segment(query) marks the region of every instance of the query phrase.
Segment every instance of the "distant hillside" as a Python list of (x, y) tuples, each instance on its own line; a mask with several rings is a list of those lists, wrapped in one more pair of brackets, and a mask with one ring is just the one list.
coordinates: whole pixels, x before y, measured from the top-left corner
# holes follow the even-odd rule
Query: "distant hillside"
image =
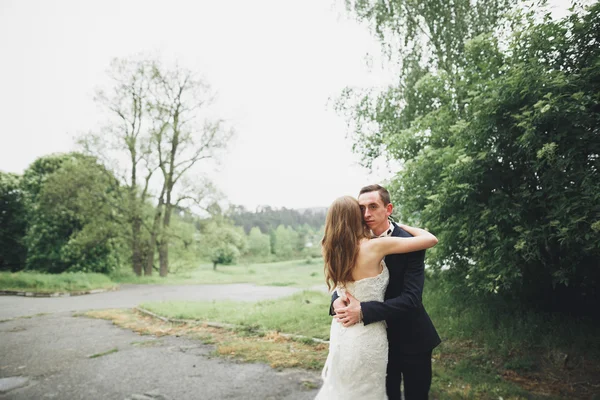
[(317, 214), (325, 216), (327, 211), (327, 207), (309, 207), (311, 208), (306, 208), (294, 209), (300, 213), (308, 213)]
[(251, 211), (242, 206), (231, 206), (226, 215), (234, 221), (235, 225), (242, 226), (247, 234), (255, 226), (260, 228), (261, 232), (266, 233), (277, 228), (277, 226), (282, 225), (296, 227), (306, 224), (316, 230), (320, 229), (324, 224), (327, 207), (316, 207), (297, 209), (279, 208), (273, 208), (269, 206), (259, 206), (255, 211)]

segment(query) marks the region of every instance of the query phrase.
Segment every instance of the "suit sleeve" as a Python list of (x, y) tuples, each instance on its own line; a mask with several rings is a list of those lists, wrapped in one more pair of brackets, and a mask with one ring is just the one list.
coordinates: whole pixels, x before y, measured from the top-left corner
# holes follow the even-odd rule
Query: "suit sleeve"
[(407, 264), (405, 272), (403, 285), (400, 296), (389, 299), (383, 302), (372, 301), (360, 303), (363, 314), (363, 321), (365, 325), (375, 322), (385, 320), (395, 320), (406, 316), (418, 310), (422, 307), (422, 295), (425, 275), (424, 270), (424, 264), (425, 250), (407, 254)]
[(332, 295), (330, 307), (329, 314), (330, 316), (334, 316), (335, 314), (333, 307), (333, 302), (339, 297), (336, 290), (334, 290)]

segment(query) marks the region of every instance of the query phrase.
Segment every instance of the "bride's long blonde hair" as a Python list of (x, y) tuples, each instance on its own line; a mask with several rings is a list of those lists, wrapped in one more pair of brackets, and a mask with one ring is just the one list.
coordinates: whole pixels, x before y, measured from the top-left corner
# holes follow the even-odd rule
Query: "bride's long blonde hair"
[(344, 287), (346, 283), (352, 281), (352, 274), (359, 252), (359, 244), (362, 239), (370, 237), (368, 229), (364, 223), (361, 210), (358, 201), (350, 196), (344, 196), (335, 200), (328, 209), (326, 219), (324, 236), (321, 242), (324, 261), (324, 268), (326, 283), (330, 291), (338, 285)]

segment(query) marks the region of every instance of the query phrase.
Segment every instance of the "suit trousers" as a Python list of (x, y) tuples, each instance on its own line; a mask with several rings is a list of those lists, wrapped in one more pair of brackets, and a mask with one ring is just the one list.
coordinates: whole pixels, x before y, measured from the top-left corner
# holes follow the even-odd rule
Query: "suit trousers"
[(432, 351), (415, 354), (401, 354), (394, 350), (391, 342), (387, 370), (386, 389), (389, 400), (401, 400), (401, 384), (404, 383), (404, 400), (427, 400), (432, 380), (432, 363), (431, 361)]

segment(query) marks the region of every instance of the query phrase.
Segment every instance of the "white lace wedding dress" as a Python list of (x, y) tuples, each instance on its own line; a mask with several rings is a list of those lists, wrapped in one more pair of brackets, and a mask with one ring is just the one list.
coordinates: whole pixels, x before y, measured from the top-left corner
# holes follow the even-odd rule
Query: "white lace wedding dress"
[[(333, 318), (330, 333), (329, 353), (322, 374), (323, 384), (315, 400), (387, 400), (385, 381), (388, 357), (388, 343), (385, 322), (381, 321), (365, 326), (362, 322), (347, 328)], [(360, 301), (383, 301), (385, 292), (389, 281), (389, 271), (382, 261), (383, 270), (379, 275), (347, 284), (347, 291)]]

